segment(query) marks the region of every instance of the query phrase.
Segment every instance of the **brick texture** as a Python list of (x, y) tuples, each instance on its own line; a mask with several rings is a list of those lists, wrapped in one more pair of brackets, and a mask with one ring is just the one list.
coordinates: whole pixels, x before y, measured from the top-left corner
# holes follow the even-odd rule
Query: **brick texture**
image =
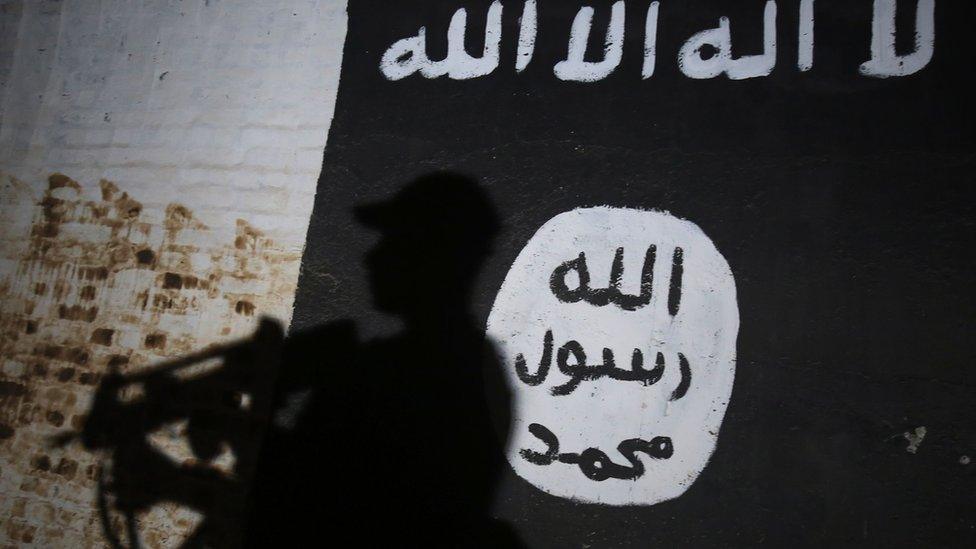
[[(106, 545), (95, 504), (95, 477), (100, 457), (76, 445), (52, 448), (50, 437), (82, 425), (96, 387), (111, 363), (126, 373), (221, 342), (250, 335), (261, 315), (289, 321), (308, 221), (335, 99), (346, 22), (345, 2), (320, 0), (278, 2), (182, 1), (7, 0), (0, 2), (0, 546), (85, 547)], [(176, 547), (200, 519), (192, 510), (161, 504), (138, 518), (146, 546)], [(190, 459), (179, 424), (152, 434), (153, 443), (177, 461)]]

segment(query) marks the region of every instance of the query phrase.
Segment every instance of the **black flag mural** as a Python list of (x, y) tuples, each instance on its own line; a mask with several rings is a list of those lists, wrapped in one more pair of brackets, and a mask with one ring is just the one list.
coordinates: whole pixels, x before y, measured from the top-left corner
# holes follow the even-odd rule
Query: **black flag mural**
[(341, 427), (308, 441), (319, 467), (343, 474), (308, 477), (300, 489), (339, 491), (365, 515), (411, 524), (434, 540), (439, 527), (463, 541), (461, 523), (497, 545), (541, 547), (964, 545), (976, 532), (974, 499), (976, 348), (972, 334), (976, 308), (976, 197), (972, 69), (976, 64), (973, 3), (944, 0), (502, 0), (388, 1), (350, 0), (338, 98), (311, 219), (294, 313), (293, 332), (351, 320), (356, 337), (318, 343), (322, 369)]

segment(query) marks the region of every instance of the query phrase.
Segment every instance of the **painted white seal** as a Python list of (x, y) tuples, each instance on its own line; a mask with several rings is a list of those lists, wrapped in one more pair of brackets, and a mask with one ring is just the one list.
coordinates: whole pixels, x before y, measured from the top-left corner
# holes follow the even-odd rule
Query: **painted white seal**
[(738, 315), (734, 280), (729, 266), (708, 237), (694, 224), (661, 212), (603, 207), (576, 209), (554, 217), (538, 230), (515, 260), (497, 296), (488, 320), (487, 335), (496, 345), (513, 398), (507, 458), (517, 474), (547, 493), (584, 502), (614, 505), (650, 505), (680, 496), (697, 478), (713, 453), (733, 384)]

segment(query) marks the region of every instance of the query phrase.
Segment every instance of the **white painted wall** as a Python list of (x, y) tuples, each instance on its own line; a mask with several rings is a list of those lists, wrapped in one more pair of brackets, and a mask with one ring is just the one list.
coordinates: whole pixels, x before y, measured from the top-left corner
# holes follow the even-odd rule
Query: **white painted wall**
[[(45, 447), (46, 436), (69, 428), (87, 408), (93, 385), (78, 382), (80, 374), (103, 372), (108, 354), (128, 356), (130, 369), (219, 340), (249, 334), (261, 313), (289, 321), (304, 241), (335, 101), (346, 23), (344, 0), (235, 1), (225, 0), (4, 0), (0, 5), (0, 318), (0, 380), (25, 388), (25, 394), (0, 400), (0, 422), (14, 431), (0, 445), (0, 545), (84, 546), (103, 543), (93, 503), (94, 483), (85, 473), (93, 458), (78, 449), (58, 454)], [(123, 262), (95, 285), (99, 310), (93, 323), (64, 317), (58, 306), (79, 304), (79, 268), (109, 259), (98, 248), (119, 241), (125, 249), (149, 245), (158, 255), (151, 269), (136, 269)], [(193, 519), (180, 510), (162, 509), (142, 519), (150, 546), (174, 546)], [(117, 330), (110, 347), (92, 346), (90, 361), (82, 365), (36, 356), (38, 342), (86, 347), (96, 326)], [(68, 214), (57, 236), (37, 238), (35, 228), (44, 221), (38, 202), (46, 195), (62, 200)], [(219, 280), (210, 291), (164, 289), (161, 280), (165, 272)], [(181, 310), (137, 306), (141, 294), (181, 301)], [(121, 235), (90, 219), (84, 212), (106, 206)], [(142, 206), (132, 220), (113, 209), (121, 192)], [(79, 183), (79, 188), (47, 189), (50, 175), (61, 172)], [(144, 336), (160, 329), (176, 344), (148, 349)], [(65, 296), (33, 295), (38, 282), (66, 285)], [(174, 203), (188, 207), (192, 218), (175, 230), (171, 227)], [(50, 244), (57, 250), (57, 269), (38, 259), (37, 249)], [(110, 197), (104, 195), (99, 181), (110, 180), (119, 190)], [(244, 313), (234, 305), (244, 298), (257, 309)], [(41, 454), (55, 465), (37, 470)], [(28, 320), (39, 326), (33, 335), (23, 330)], [(57, 472), (59, 462), (78, 473)], [(74, 371), (66, 382), (55, 373)], [(179, 445), (172, 441), (171, 453), (180, 455)]]
[(4, 85), (2, 126), (0, 130), (0, 162), (5, 172), (26, 182), (41, 181), (52, 171), (60, 171), (82, 182), (106, 178), (121, 184), (146, 205), (163, 205), (176, 198), (193, 203), (201, 216), (219, 218), (240, 215), (266, 217), (274, 237), (300, 245), (304, 238), (328, 128), (332, 117), (345, 28), (345, 2), (324, 0), (257, 2), (217, 0), (144, 2), (72, 0), (14, 3), (22, 13), (15, 25), (9, 13), (4, 16), (5, 43), (15, 34), (15, 47), (0, 64), (10, 66)]

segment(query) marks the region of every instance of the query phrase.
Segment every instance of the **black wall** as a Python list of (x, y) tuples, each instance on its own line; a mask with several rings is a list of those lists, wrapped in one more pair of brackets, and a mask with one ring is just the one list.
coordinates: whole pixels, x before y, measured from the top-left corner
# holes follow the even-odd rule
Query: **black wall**
[[(974, 90), (969, 77), (975, 62), (973, 3), (937, 0), (935, 57), (925, 69), (912, 76), (877, 79), (859, 75), (858, 66), (870, 57), (871, 0), (817, 0), (815, 66), (807, 73), (795, 69), (798, 1), (779, 1), (779, 60), (771, 76), (740, 81), (688, 79), (677, 70), (676, 53), (687, 38), (729, 16), (736, 55), (761, 52), (763, 1), (661, 0), (655, 76), (640, 80), (646, 0), (628, 0), (624, 58), (618, 70), (595, 83), (562, 82), (553, 75), (553, 64), (565, 58), (569, 28), (582, 1), (539, 0), (539, 31), (534, 58), (523, 74), (513, 70), (521, 2), (505, 1), (501, 64), (491, 75), (466, 81), (413, 77), (389, 82), (379, 70), (379, 59), (390, 44), (427, 26), (429, 56), (444, 57), (447, 24), (457, 7), (468, 8), (468, 52), (481, 51), (487, 1), (351, 1), (337, 108), (326, 148), (296, 302), (293, 329), (310, 328), (340, 318), (354, 318), (370, 336), (395, 330), (396, 320), (373, 310), (362, 257), (378, 236), (353, 220), (352, 206), (388, 197), (419, 176), (446, 169), (472, 175), (487, 189), (504, 226), (479, 280), (472, 308), (482, 325), (510, 264), (538, 226), (562, 211), (599, 204), (667, 210), (699, 225), (728, 260), (736, 280), (741, 320), (736, 380), (716, 452), (697, 482), (677, 500), (650, 507), (613, 508), (579, 504), (544, 494), (508, 471), (498, 496), (497, 511), (532, 547), (721, 546), (852, 544), (883, 545), (965, 544), (976, 534), (975, 467), (959, 462), (964, 454), (976, 458), (976, 346), (973, 341), (974, 292)], [(598, 60), (611, 4), (593, 0), (596, 13), (590, 49)], [(898, 47), (910, 48), (915, 1), (900, 1)], [(923, 425), (928, 431), (916, 454), (909, 453), (902, 433)]]

